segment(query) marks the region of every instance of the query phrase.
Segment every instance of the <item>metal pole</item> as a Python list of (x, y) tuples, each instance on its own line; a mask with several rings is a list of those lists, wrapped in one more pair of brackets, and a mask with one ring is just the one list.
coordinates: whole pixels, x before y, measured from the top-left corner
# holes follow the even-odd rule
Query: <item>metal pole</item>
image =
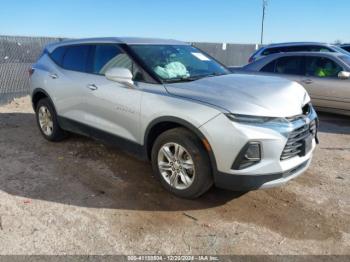
[(260, 40), (261, 45), (263, 44), (264, 28), (265, 13), (267, 5), (267, 0), (262, 0), (263, 2), (263, 10), (262, 17), (261, 32), (261, 42)]

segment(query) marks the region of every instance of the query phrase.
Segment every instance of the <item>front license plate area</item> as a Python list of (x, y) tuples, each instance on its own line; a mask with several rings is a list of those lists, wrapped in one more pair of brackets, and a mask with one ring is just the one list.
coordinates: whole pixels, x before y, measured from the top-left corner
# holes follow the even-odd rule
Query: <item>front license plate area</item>
[(304, 156), (311, 151), (312, 147), (313, 137), (314, 136), (310, 134), (307, 138), (303, 140), (303, 144), (301, 154), (301, 156)]

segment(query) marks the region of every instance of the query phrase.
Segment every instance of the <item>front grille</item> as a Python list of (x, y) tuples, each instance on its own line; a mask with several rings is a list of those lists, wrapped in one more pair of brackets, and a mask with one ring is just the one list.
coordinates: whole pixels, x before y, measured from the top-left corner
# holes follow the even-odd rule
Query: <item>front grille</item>
[(289, 134), (288, 140), (284, 149), (281, 155), (281, 160), (284, 160), (292, 158), (296, 156), (301, 156), (303, 152), (304, 140), (310, 135), (316, 136), (316, 121), (314, 120), (308, 124), (306, 124), (296, 129)]

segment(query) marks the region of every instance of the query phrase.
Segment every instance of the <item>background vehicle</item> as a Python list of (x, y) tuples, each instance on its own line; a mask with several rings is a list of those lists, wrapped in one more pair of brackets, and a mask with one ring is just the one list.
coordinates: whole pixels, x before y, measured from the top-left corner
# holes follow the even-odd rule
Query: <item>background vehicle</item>
[(292, 53), (274, 54), (247, 65), (236, 72), (243, 73), (256, 73), (268, 75), (279, 75), (283, 77), (297, 82), (303, 85), (309, 93), (312, 99), (312, 103), (322, 111), (326, 111), (350, 115), (350, 57), (341, 53), (298, 52)]
[(127, 38), (101, 38), (67, 41), (49, 45), (33, 68), (31, 79), (31, 94), (39, 128), (43, 136), (50, 141), (61, 141), (68, 130), (106, 141), (151, 160), (155, 175), (166, 189), (180, 197), (195, 198), (207, 191), (213, 184), (230, 189), (245, 190), (281, 185), (304, 172), (309, 166), (316, 143), (316, 115), (306, 91), (301, 85), (279, 78), (265, 77), (237, 76), (230, 74), (228, 70), (210, 57), (186, 43), (170, 40)]
[(348, 52), (350, 52), (350, 44), (343, 44), (345, 45), (341, 45), (340, 47)]
[(350, 55), (347, 51), (337, 46), (329, 44), (324, 43), (310, 42), (294, 42), (290, 43), (285, 43), (273, 44), (265, 46), (256, 51), (249, 59), (249, 63), (256, 61), (259, 59), (269, 55), (278, 53), (297, 52), (333, 52), (331, 53), (337, 52), (345, 54)]

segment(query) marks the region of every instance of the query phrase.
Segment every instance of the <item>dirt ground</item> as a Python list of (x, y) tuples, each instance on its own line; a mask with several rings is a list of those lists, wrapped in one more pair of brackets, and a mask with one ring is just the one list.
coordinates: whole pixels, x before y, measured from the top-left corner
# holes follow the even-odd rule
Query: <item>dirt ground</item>
[(205, 197), (192, 201), (179, 199), (165, 192), (152, 176), (150, 165), (119, 151), (84, 137), (73, 136), (61, 143), (50, 143), (42, 138), (36, 125), (29, 98), (24, 97), (0, 107), (0, 254), (230, 254), (350, 254), (350, 118), (320, 113), (321, 124), (319, 135), (321, 142), (316, 151), (311, 167), (308, 172), (281, 188), (248, 192), (243, 194), (213, 188)]

